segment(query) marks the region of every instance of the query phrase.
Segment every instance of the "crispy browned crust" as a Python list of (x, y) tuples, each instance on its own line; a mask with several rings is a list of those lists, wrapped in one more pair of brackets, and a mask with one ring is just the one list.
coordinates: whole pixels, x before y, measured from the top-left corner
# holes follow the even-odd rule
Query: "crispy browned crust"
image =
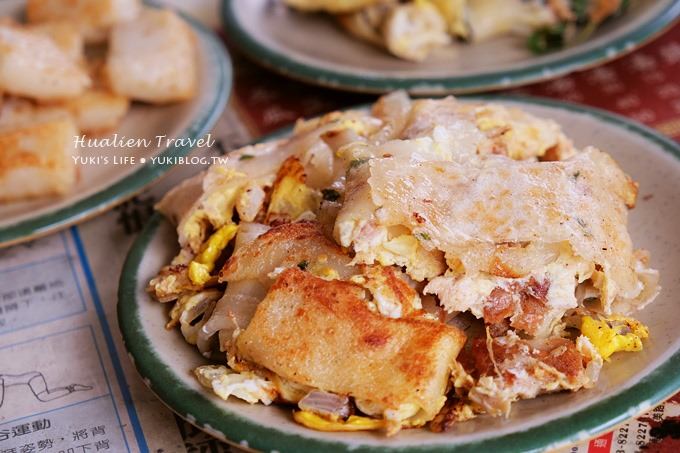
[(367, 307), (364, 290), (354, 284), (337, 280), (327, 281), (297, 269), (288, 269), (281, 274), (257, 309), (256, 313), (248, 327), (236, 340), (237, 353), (244, 359), (266, 367), (284, 378), (324, 390), (351, 396), (381, 404), (386, 408), (398, 408), (400, 404), (409, 403), (417, 404), (432, 419), (441, 406), (450, 374), (450, 366), (466, 340), (464, 334), (458, 329), (438, 322), (413, 318), (387, 318), (373, 312)]
[(238, 279), (240, 273), (244, 272), (244, 266), (249, 265), (245, 262), (252, 262), (260, 257), (268, 249), (282, 242), (288, 244), (292, 251), (305, 243), (314, 242), (321, 245), (331, 253), (344, 254), (342, 248), (325, 236), (320, 225), (316, 222), (308, 221), (300, 221), (300, 222), (281, 224), (270, 229), (251, 243), (246, 245), (231, 256), (226, 262), (218, 274), (218, 281), (223, 282), (233, 278)]
[[(29, 22), (43, 22), (63, 19), (69, 17), (73, 17), (73, 12), (69, 12), (69, 8), (75, 8), (72, 6), (66, 6), (67, 2), (62, 2), (64, 3), (63, 12), (58, 17), (54, 14), (55, 8), (46, 8), (41, 0), (29, 0), (26, 6), (26, 15)], [(110, 13), (111, 7), (110, 2), (104, 1), (98, 1), (96, 2), (88, 2), (86, 6), (82, 7), (77, 10), (81, 15), (80, 19), (93, 24), (98, 24), (106, 20), (106, 15)]]

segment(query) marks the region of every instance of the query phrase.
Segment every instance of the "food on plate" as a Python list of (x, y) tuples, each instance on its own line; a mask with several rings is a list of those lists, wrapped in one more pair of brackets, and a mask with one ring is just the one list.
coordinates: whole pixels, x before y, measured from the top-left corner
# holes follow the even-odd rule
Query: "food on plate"
[(45, 22), (26, 26), (27, 30), (40, 33), (48, 37), (69, 57), (74, 61), (78, 62), (82, 62), (84, 58), (84, 40), (80, 32), (73, 28), (71, 23), (64, 21), (57, 21), (53, 22)]
[(130, 105), (130, 99), (113, 93), (105, 89), (93, 89), (87, 91), (80, 96), (64, 102), (62, 106), (74, 119), (80, 131), (86, 134), (101, 135), (114, 130), (122, 120), (129, 109)]
[(171, 11), (163, 10), (146, 9), (136, 18), (127, 22), (117, 24), (112, 28), (106, 65), (106, 71), (111, 88), (115, 93), (135, 99), (153, 103), (163, 103), (187, 100), (195, 94), (197, 82), (194, 36), (188, 24)]
[(73, 138), (77, 131), (73, 122), (69, 118), (55, 119), (33, 124), (7, 128), (0, 127), (0, 201), (5, 201), (51, 195), (61, 195), (68, 192), (75, 182), (77, 175), (73, 157), (78, 155)]
[[(153, 8), (143, 8), (138, 0), (32, 0), (27, 3), (26, 15), (28, 23), (21, 23), (10, 17), (0, 17), (0, 140), (7, 144), (0, 152), (3, 183), (13, 187), (0, 195), (1, 203), (43, 196), (65, 195), (72, 191), (78, 180), (77, 159), (62, 157), (74, 155), (78, 137), (84, 134), (99, 136), (114, 132), (128, 112), (132, 101), (163, 103), (185, 101), (195, 96), (198, 76), (195, 72), (196, 44), (191, 28), (173, 11)], [(43, 182), (31, 178), (21, 182), (20, 175), (27, 175), (40, 171), (45, 177)], [(73, 131), (68, 147), (64, 141), (65, 131)], [(55, 129), (53, 138), (44, 131)]]
[(253, 404), (297, 404), (294, 421), (320, 431), (379, 430), (391, 435), (404, 428), (426, 427), (438, 432), (477, 416), (508, 416), (515, 401), (558, 391), (575, 391), (596, 386), (601, 369), (619, 352), (641, 350), (650, 331), (633, 316), (658, 295), (658, 272), (650, 267), (648, 252), (634, 248), (627, 227), (627, 211), (635, 206), (638, 186), (606, 152), (592, 147), (576, 148), (556, 122), (496, 103), (462, 102), (454, 98), (412, 100), (401, 91), (381, 97), (370, 109), (336, 112), (297, 122), (290, 137), (234, 150), (227, 163), (214, 165), (170, 191), (157, 207), (177, 226), (179, 253), (149, 282), (148, 291), (159, 301), (172, 303), (168, 327), (179, 326), (186, 340), (214, 362), (193, 370), (199, 382), (221, 398), (237, 397)]
[(81, 95), (61, 102), (45, 104), (32, 101), (25, 98), (8, 98), (0, 108), (0, 127), (8, 127), (15, 125), (37, 123), (46, 118), (60, 118), (69, 117), (75, 124), (79, 132), (86, 134), (102, 134), (114, 130), (128, 111), (130, 104), (129, 99), (112, 93), (106, 89), (94, 88), (87, 90)]
[(87, 42), (94, 43), (106, 41), (110, 28), (118, 23), (135, 18), (141, 9), (141, 2), (136, 0), (28, 0), (26, 10), (26, 16), (29, 23), (47, 23), (61, 21), (67, 21), (82, 34)]
[(290, 7), (303, 11), (320, 11), (332, 14), (346, 31), (360, 39), (386, 49), (392, 54), (405, 60), (423, 61), (434, 51), (457, 41), (474, 44), (501, 36), (512, 35), (525, 40), (528, 48), (535, 53), (543, 53), (585, 41), (606, 18), (624, 13), (628, 2), (623, 1), (585, 0), (385, 0), (344, 1), (340, 0), (314, 1), (300, 0), (283, 0)]
[(51, 38), (40, 32), (12, 25), (0, 25), (0, 87), (2, 91), (12, 95), (23, 96), (42, 101), (49, 101), (62, 100), (82, 94), (91, 84), (91, 80), (85, 69), (83, 68)]
[(458, 376), (473, 412), (482, 411), (491, 415), (509, 415), (512, 403), (520, 399), (530, 399), (540, 394), (564, 390), (576, 391), (582, 388), (592, 388), (597, 381), (603, 360), (587, 337), (582, 335), (573, 340), (556, 335), (541, 339), (523, 339), (510, 329), (507, 334), (484, 338), (476, 338), (472, 342), (464, 371)]
[(266, 364), (268, 370), (283, 379), (311, 388), (340, 395), (351, 395), (362, 412), (385, 420), (397, 430), (402, 426), (420, 426), (435, 416), (444, 404), (450, 373), (450, 365), (465, 342), (463, 333), (457, 328), (418, 315), (402, 318), (392, 318), (371, 310), (362, 287), (351, 282), (322, 278), (292, 266), (281, 273), (258, 306), (248, 326), (237, 336), (235, 346), (239, 359), (248, 363)]
[(351, 11), (377, 3), (380, 0), (286, 0), (287, 4), (299, 9), (309, 11), (324, 11), (336, 13), (342, 12)]

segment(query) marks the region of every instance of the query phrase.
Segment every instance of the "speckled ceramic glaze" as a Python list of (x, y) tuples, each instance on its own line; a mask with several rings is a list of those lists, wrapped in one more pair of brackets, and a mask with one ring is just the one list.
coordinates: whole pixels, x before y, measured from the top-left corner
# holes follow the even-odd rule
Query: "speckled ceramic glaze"
[[(225, 49), (213, 33), (194, 20), (185, 16), (195, 33), (198, 45), (199, 92), (192, 100), (168, 106), (156, 106), (134, 103), (115, 133), (120, 137), (149, 140), (152, 146), (80, 148), (80, 154), (84, 157), (108, 156), (109, 164), (79, 166), (79, 180), (70, 195), (57, 198), (42, 198), (30, 201), (0, 204), (0, 247), (40, 236), (83, 220), (102, 212), (132, 196), (171, 168), (171, 163), (153, 163), (150, 158), (156, 156), (178, 157), (187, 155), (193, 148), (185, 143), (180, 146), (162, 144), (158, 146), (156, 137), (164, 135), (169, 139), (198, 139), (208, 132), (223, 110), (231, 89), (232, 80), (231, 63)], [(0, 2), (0, 16), (20, 16), (26, 1), (4, 0)], [(132, 155), (138, 160), (135, 165), (113, 165), (114, 156), (121, 162)], [(146, 163), (139, 163), (142, 158), (146, 159)]]
[(616, 354), (605, 367), (597, 386), (589, 390), (548, 395), (515, 404), (509, 419), (483, 417), (457, 425), (453, 431), (438, 435), (423, 429), (407, 430), (389, 439), (375, 433), (324, 433), (308, 430), (292, 422), (290, 408), (250, 405), (237, 401), (223, 401), (203, 390), (191, 376), (190, 370), (205, 361), (196, 350), (185, 343), (178, 332), (164, 330), (167, 307), (153, 301), (144, 290), (149, 279), (177, 253), (175, 231), (166, 221), (156, 216), (135, 243), (125, 265), (120, 283), (118, 312), (125, 343), (138, 370), (152, 390), (178, 414), (216, 437), (261, 450), (287, 452), (408, 450), (413, 451), (532, 451), (585, 439), (653, 406), (680, 388), (680, 336), (677, 329), (680, 312), (677, 295), (680, 291), (680, 243), (677, 238), (680, 215), (680, 146), (647, 128), (601, 111), (545, 100), (500, 97), (492, 99), (524, 108), (531, 113), (558, 121), (577, 146), (594, 145), (612, 154), (622, 167), (640, 183), (639, 205), (631, 212), (629, 226), (635, 245), (651, 251), (653, 267), (660, 269), (662, 290), (658, 299), (639, 314), (638, 318), (649, 326), (652, 335), (641, 353)]
[(680, 4), (677, 0), (635, 1), (625, 15), (609, 20), (585, 43), (543, 56), (533, 55), (526, 47), (525, 40), (514, 37), (502, 37), (479, 44), (450, 46), (436, 50), (424, 62), (416, 63), (398, 59), (384, 50), (363, 42), (349, 35), (328, 17), (318, 14), (305, 14), (287, 8), (281, 0), (222, 0), (224, 29), (234, 42), (255, 60), (268, 67), (291, 77), (322, 85), (356, 91), (384, 92), (396, 89), (405, 89), (414, 94), (434, 94), (488, 91), (553, 78), (566, 73), (605, 62), (632, 50), (656, 35), (671, 23), (680, 13)]

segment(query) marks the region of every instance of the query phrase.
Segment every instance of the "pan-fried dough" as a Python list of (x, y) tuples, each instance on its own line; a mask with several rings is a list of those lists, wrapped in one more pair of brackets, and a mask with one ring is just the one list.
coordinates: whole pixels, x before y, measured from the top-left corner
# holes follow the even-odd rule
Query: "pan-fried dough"
[(241, 358), (259, 364), (285, 378), (331, 392), (350, 395), (370, 406), (375, 404), (384, 410), (398, 410), (406, 405), (412, 405), (422, 412), (421, 420), (426, 421), (434, 417), (443, 404), (453, 361), (464, 344), (465, 337), (458, 329), (433, 321), (421, 319), (393, 319), (384, 317), (368, 309), (363, 289), (350, 283), (338, 281), (327, 281), (296, 269), (290, 269), (283, 272), (259, 306), (249, 326), (237, 339), (237, 350)]

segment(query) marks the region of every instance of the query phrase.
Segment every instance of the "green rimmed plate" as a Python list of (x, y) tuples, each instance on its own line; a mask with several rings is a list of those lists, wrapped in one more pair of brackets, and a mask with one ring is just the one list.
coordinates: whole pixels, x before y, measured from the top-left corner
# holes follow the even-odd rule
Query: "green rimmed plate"
[(225, 31), (238, 46), (253, 59), (267, 67), (290, 77), (333, 88), (367, 92), (385, 92), (403, 88), (414, 94), (434, 94), (478, 92), (512, 87), (557, 77), (570, 72), (603, 63), (631, 51), (658, 34), (680, 15), (680, 3), (676, 0), (642, 1), (634, 2), (626, 14), (608, 21), (585, 43), (543, 56), (532, 55), (526, 48), (523, 40), (514, 37), (500, 38), (488, 42), (472, 45), (451, 46), (436, 51), (426, 61), (419, 63), (403, 61), (378, 48), (362, 42), (348, 35), (329, 18), (315, 14), (304, 14), (289, 9), (279, 0), (222, 0), (222, 14)]
[[(79, 166), (80, 179), (71, 194), (63, 197), (45, 198), (22, 202), (0, 204), (0, 247), (32, 239), (55, 231), (97, 215), (133, 196), (170, 169), (174, 158), (187, 155), (192, 151), (191, 140), (201, 139), (209, 132), (226, 105), (232, 87), (232, 70), (229, 55), (217, 36), (197, 21), (187, 16), (182, 16), (192, 27), (197, 38), (199, 81), (199, 91), (191, 101), (167, 106), (153, 106), (134, 103), (115, 133), (121, 138), (146, 139), (150, 141), (150, 146), (121, 147), (115, 146), (80, 148), (83, 157), (108, 157), (108, 165), (100, 159), (98, 163)], [(5, 0), (0, 3), (0, 16), (19, 17), (25, 5), (24, 0)], [(133, 165), (122, 163), (125, 157), (136, 156), (137, 163)], [(168, 147), (165, 139), (177, 139)], [(159, 146), (157, 136), (166, 135)], [(97, 138), (113, 138), (113, 134)], [(162, 157), (154, 162), (151, 157)], [(147, 163), (140, 163), (142, 157)]]
[(120, 282), (118, 312), (120, 326), (126, 346), (137, 369), (151, 389), (179, 415), (218, 438), (260, 450), (285, 452), (370, 451), (523, 451), (542, 450), (591, 437), (653, 406), (680, 388), (680, 336), (676, 333), (680, 310), (674, 296), (680, 289), (680, 246), (676, 240), (680, 211), (680, 146), (645, 127), (606, 112), (554, 101), (515, 97), (491, 97), (485, 98), (518, 106), (536, 115), (556, 119), (579, 147), (592, 144), (610, 152), (641, 185), (641, 195), (637, 208), (631, 212), (630, 229), (636, 246), (651, 250), (653, 267), (660, 269), (663, 289), (658, 299), (638, 315), (650, 328), (652, 336), (641, 353), (615, 355), (604, 369), (600, 381), (594, 389), (550, 395), (516, 403), (509, 419), (483, 417), (460, 424), (450, 433), (437, 434), (424, 430), (406, 430), (391, 438), (372, 433), (324, 433), (308, 430), (292, 422), (291, 408), (254, 406), (237, 401), (223, 401), (202, 390), (189, 371), (205, 361), (201, 355), (184, 341), (178, 332), (164, 330), (167, 307), (151, 300), (144, 290), (148, 280), (177, 253), (175, 231), (161, 216), (155, 216), (133, 246), (125, 264)]

